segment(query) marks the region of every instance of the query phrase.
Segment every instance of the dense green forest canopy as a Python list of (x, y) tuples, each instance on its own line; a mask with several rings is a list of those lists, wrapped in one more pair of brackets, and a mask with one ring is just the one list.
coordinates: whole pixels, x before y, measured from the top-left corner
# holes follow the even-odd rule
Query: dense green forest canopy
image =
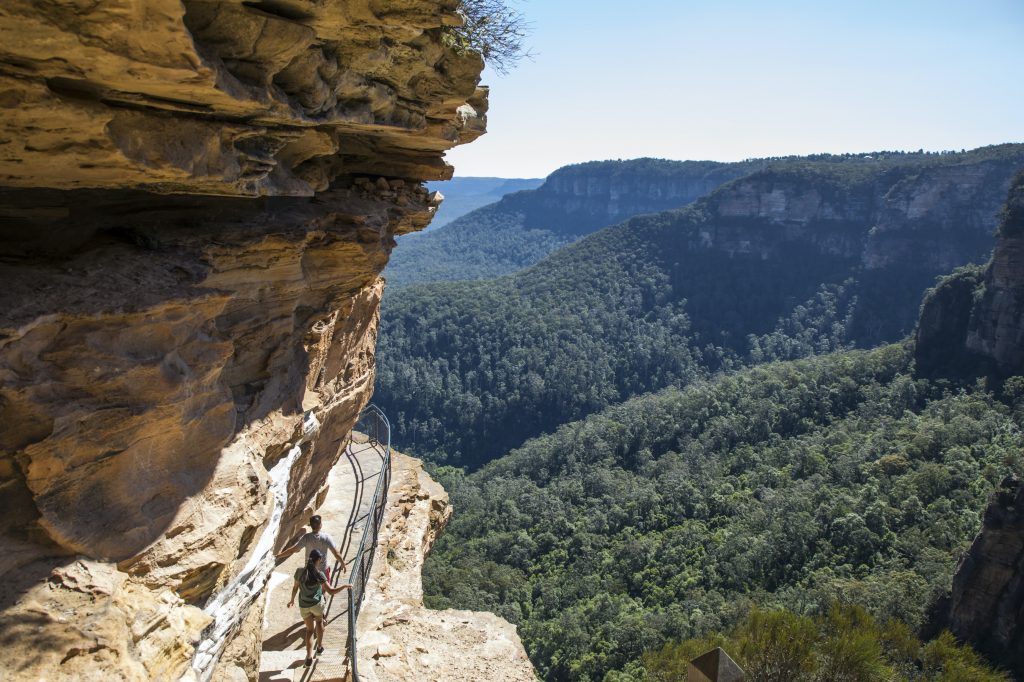
[[(655, 669), (655, 652), (670, 643), (730, 630), (754, 606), (788, 609), (799, 615), (823, 614), (837, 601), (861, 607), (881, 622), (898, 621), (911, 628), (921, 624), (932, 598), (949, 587), (955, 560), (977, 530), (987, 495), (1007, 472), (1024, 473), (1024, 403), (1015, 391), (1002, 403), (981, 385), (956, 386), (915, 377), (908, 345), (890, 345), (871, 351), (840, 352), (811, 359), (765, 365), (638, 397), (557, 429), (470, 474), (448, 466), (436, 470), (457, 512), (425, 565), (424, 580), (428, 606), (490, 610), (516, 623), (540, 675), (547, 680), (640, 680), (644, 660)], [(902, 665), (898, 659), (884, 659), (879, 665)]]

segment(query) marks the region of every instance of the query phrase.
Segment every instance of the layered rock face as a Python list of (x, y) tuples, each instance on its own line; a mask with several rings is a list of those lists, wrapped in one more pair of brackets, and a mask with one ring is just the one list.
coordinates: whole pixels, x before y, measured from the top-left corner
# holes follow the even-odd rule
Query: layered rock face
[(925, 300), (917, 332), (917, 358), (919, 366), (927, 373), (940, 374), (988, 373), (1000, 377), (1024, 373), (1024, 173), (1017, 175), (1009, 192), (991, 261), (982, 269), (960, 271), (943, 281)]
[(991, 250), (992, 233), (1014, 174), (1024, 166), (1024, 145), (1005, 145), (989, 150), (979, 150), (930, 163), (916, 160), (874, 168), (868, 160), (859, 168), (853, 160), (845, 165), (781, 164), (748, 176), (718, 191), (706, 200), (706, 209), (716, 233), (707, 235), (719, 247), (738, 252), (756, 252), (766, 258), (773, 255), (772, 246), (785, 248), (793, 239), (815, 243), (822, 253), (857, 259), (865, 270), (912, 266), (945, 272), (967, 262), (982, 260)]
[[(860, 346), (871, 346), (896, 340), (907, 334), (918, 320), (922, 292), (957, 266), (988, 261), (999, 213), (1015, 173), (1024, 166), (1024, 145), (1003, 145), (959, 154), (905, 159), (850, 159), (840, 162), (784, 162), (730, 183), (695, 204), (690, 249), (754, 261), (751, 267), (777, 265), (782, 269), (771, 277), (772, 285), (799, 277), (821, 282), (850, 280), (856, 300), (846, 332)], [(687, 304), (696, 312), (700, 300)]]
[(764, 162), (722, 163), (698, 161), (681, 162), (650, 159), (639, 159), (619, 162), (590, 162), (561, 168), (552, 173), (537, 190), (526, 195), (508, 197), (511, 207), (525, 211), (528, 227), (545, 227), (551, 229), (551, 215), (567, 217), (572, 223), (571, 234), (581, 235), (598, 228), (619, 222), (631, 216), (682, 207), (711, 192), (725, 183), (748, 174), (763, 166)]
[(1024, 373), (1024, 174), (1019, 174), (1010, 192), (995, 250), (984, 281), (984, 290), (978, 303), (973, 307), (966, 340), (967, 350), (992, 358), (1002, 372), (1015, 374)]
[(119, 187), (250, 196), (273, 195), (311, 196), (340, 174), (366, 173), (425, 179), (446, 179), (451, 173), (440, 158), (440, 152), (481, 133), (485, 95), (475, 87), (482, 64), (475, 55), (458, 56), (442, 46), (439, 28), (459, 23), (455, 0), (282, 0), (251, 2), (208, 0), (158, 0), (142, 3), (117, 0), (102, 3), (13, 0), (0, 9), (0, 101), (19, 112), (0, 121), (0, 185), (26, 187)]
[(372, 390), (381, 272), (397, 235), (425, 227), (436, 207), (421, 181), (450, 176), (441, 152), (483, 132), (486, 91), (476, 86), (482, 64), (474, 54), (457, 54), (443, 46), (443, 27), (458, 23), (454, 2), (354, 0), (255, 2), (112, 2), (101, 3), (8, 2), (0, 10), (0, 98), (7, 110), (0, 124), (0, 414), (1, 639), (10, 653), (0, 665), (6, 679), (173, 679), (190, 673), (194, 647), (210, 618), (199, 609), (249, 562), (269, 519), (268, 471), (289, 452), (294, 454), (278, 538), (292, 536), (324, 482)]
[(948, 628), (963, 640), (969, 642), (995, 662), (1012, 670), (1018, 677), (1024, 674), (1024, 483), (1014, 476), (1004, 480), (985, 513), (983, 528), (961, 561), (954, 578), (947, 619)]

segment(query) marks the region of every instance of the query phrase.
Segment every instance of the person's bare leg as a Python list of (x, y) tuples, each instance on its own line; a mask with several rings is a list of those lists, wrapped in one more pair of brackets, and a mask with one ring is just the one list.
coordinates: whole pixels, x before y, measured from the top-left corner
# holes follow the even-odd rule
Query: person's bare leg
[(314, 630), (314, 616), (310, 614), (304, 617), (305, 628), (304, 633), (304, 641), (307, 661), (312, 658), (312, 645)]
[(316, 644), (316, 648), (318, 652), (322, 649), (322, 643), (324, 631), (324, 619), (321, 617), (316, 617), (315, 620)]

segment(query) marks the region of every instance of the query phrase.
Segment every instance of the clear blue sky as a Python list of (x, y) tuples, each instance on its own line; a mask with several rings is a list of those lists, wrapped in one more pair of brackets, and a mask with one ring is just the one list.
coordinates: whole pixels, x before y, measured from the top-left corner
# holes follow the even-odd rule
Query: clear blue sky
[(1024, 139), (1024, 0), (819, 0), (815, 1), (757, 0), (509, 0), (533, 22), (528, 44), (535, 56), (504, 77), (487, 70), (483, 82), (491, 86), (488, 134), (447, 154), (458, 176), (543, 177), (560, 166), (586, 160), (650, 156), (677, 159), (734, 160), (761, 156), (888, 149), (959, 149)]

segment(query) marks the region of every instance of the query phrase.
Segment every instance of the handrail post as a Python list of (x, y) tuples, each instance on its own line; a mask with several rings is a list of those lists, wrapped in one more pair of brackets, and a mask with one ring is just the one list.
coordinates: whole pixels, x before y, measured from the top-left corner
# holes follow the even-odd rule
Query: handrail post
[(356, 645), (356, 634), (355, 630), (356, 626), (355, 602), (353, 589), (347, 590), (348, 598), (349, 637), (349, 656), (353, 682), (358, 682), (357, 658)]
[(366, 585), (371, 571), (376, 550), (390, 486), (391, 474), (390, 424), (383, 412), (374, 405), (370, 404), (364, 410), (356, 424), (368, 437), (373, 445), (383, 449), (381, 466), (360, 541), (352, 563), (352, 569), (349, 581), (352, 587), (348, 592), (349, 610), (349, 653), (352, 682), (358, 682), (357, 646), (356, 626)]

